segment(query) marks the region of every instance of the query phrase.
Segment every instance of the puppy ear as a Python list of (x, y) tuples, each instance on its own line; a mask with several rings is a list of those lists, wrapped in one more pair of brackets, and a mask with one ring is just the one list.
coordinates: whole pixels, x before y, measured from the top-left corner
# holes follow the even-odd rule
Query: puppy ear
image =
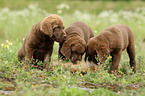
[[(96, 46), (95, 49), (97, 54), (99, 58), (99, 60), (101, 63), (105, 63), (104, 62), (107, 58), (109, 56), (110, 52), (108, 48), (108, 47), (103, 45), (103, 47), (101, 44), (100, 46)], [(97, 47), (99, 48), (96, 48)]]
[(45, 18), (41, 21), (40, 28), (41, 31), (45, 33), (44, 34), (48, 35), (48, 36), (52, 37), (53, 33), (53, 27), (52, 22), (54, 22), (54, 19), (49, 18), (49, 16)]
[(71, 48), (69, 47), (71, 47), (69, 43), (66, 41), (63, 43), (62, 49), (61, 47), (61, 52), (66, 58), (70, 58), (71, 54)]
[(60, 16), (53, 14), (47, 17), (42, 20), (40, 26), (40, 30), (46, 34), (47, 35), (51, 37), (53, 36), (53, 27), (54, 29), (55, 25), (59, 25), (63, 26), (63, 22)]

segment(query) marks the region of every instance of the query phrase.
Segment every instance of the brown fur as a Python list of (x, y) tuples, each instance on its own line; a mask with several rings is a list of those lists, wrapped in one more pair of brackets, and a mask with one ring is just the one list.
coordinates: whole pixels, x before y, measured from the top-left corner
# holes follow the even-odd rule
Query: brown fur
[[(111, 73), (116, 73), (118, 68), (121, 57), (122, 51), (126, 48), (130, 59), (130, 65), (134, 72), (136, 72), (136, 68), (135, 51), (134, 36), (132, 31), (128, 26), (121, 24), (117, 24), (112, 26), (111, 26), (103, 30), (101, 33), (94, 37), (89, 40), (88, 45), (88, 54), (87, 54), (89, 58), (87, 59), (90, 61), (92, 61), (97, 64), (99, 63), (103, 63), (107, 58), (110, 54), (112, 57), (112, 63), (111, 67), (109, 71)], [(95, 59), (99, 58), (98, 59), (98, 60)]]
[(36, 59), (34, 60), (39, 60), (43, 62), (43, 66), (44, 68), (46, 67), (46, 63), (49, 59), (50, 62), (52, 51), (53, 51), (53, 47), (54, 41), (62, 42), (66, 35), (63, 29), (64, 28), (62, 19), (59, 16), (55, 15), (51, 15), (45, 18), (41, 21), (36, 24), (34, 24), (31, 31), (26, 37), (21, 48), (18, 51), (18, 60), (21, 61), (22, 61), (24, 57), (25, 61), (24, 67), (26, 67), (28, 65), (28, 61), (31, 61), (32, 63), (32, 58)]
[(69, 25), (69, 27), (65, 29), (65, 31), (67, 35), (66, 39), (65, 39), (64, 43), (60, 43), (59, 51), (59, 55), (62, 56), (63, 60), (65, 58), (69, 58), (74, 64), (78, 62), (76, 61), (81, 61), (82, 57), (83, 54), (85, 53), (88, 40), (92, 37), (94, 36), (94, 34), (90, 27), (86, 24), (82, 22), (78, 21), (76, 22), (75, 22)]

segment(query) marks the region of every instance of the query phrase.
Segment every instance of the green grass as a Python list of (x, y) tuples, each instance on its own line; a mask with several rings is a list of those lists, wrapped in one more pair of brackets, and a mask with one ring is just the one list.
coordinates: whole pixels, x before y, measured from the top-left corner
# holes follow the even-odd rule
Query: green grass
[[(93, 2), (85, 1), (51, 1), (41, 1), (21, 0), (21, 2), (17, 0), (15, 3), (10, 0), (1, 0), (0, 7), (0, 95), (7, 95), (6, 91), (14, 91), (9, 95), (16, 96), (22, 95), (25, 96), (34, 96), (38, 95), (43, 96), (134, 96), (144, 96), (145, 84), (145, 49), (144, 51), (145, 45), (145, 27), (145, 11), (144, 2), (139, 1), (137, 2), (111, 2), (91, 1)], [(24, 70), (23, 63), (19, 63), (17, 59), (17, 51), (21, 46), (26, 34), (30, 32), (32, 25), (36, 23), (52, 13), (54, 13), (61, 16), (64, 22), (65, 27), (75, 21), (82, 21), (88, 24), (92, 29), (96, 35), (102, 31), (105, 28), (111, 25), (120, 23), (128, 25), (133, 31), (135, 36), (136, 53), (137, 69), (137, 73), (133, 74), (131, 69), (129, 66), (129, 58), (125, 50), (122, 54), (122, 58), (118, 70), (119, 74), (117, 75), (109, 74), (108, 71), (110, 67), (110, 58), (103, 64), (96, 67), (96, 70), (93, 71), (89, 70), (85, 75), (81, 75), (80, 72), (72, 73), (70, 72), (69, 68), (65, 69), (60, 65), (67, 64), (71, 64), (62, 61), (58, 61), (58, 43), (55, 43), (54, 49), (52, 57), (52, 64), (58, 64), (58, 66), (54, 67), (52, 71), (41, 70), (34, 68), (30, 65), (28, 71)], [(59, 5), (63, 3), (66, 4), (65, 7), (68, 5), (69, 9), (62, 8), (57, 8), (58, 4)], [(62, 13), (57, 13), (58, 9), (62, 11)], [(81, 64), (85, 64), (82, 61)], [(87, 8), (84, 6), (88, 6)]]

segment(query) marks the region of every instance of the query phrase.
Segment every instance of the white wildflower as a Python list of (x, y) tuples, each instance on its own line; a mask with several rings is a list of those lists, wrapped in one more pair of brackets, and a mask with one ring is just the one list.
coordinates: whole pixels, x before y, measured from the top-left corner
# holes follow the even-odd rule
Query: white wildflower
[(4, 47), (4, 44), (2, 42), (1, 47)]
[(62, 10), (58, 10), (57, 13), (60, 14), (62, 13)]
[(96, 33), (97, 33), (97, 30), (93, 31)]
[(107, 11), (104, 11), (100, 13), (98, 17), (104, 18), (107, 17), (108, 17), (114, 12), (111, 10)]
[(70, 9), (69, 5), (68, 5), (64, 3), (63, 3), (59, 5), (58, 4), (57, 8), (63, 10), (61, 9), (65, 9), (69, 10)]
[(38, 4), (36, 3), (37, 4), (32, 4), (28, 6), (30, 8), (28, 9), (35, 10), (38, 8)]

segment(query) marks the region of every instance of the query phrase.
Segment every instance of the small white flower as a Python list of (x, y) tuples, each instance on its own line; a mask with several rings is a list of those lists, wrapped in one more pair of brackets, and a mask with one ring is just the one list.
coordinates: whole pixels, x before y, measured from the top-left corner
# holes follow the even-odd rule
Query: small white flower
[(13, 43), (11, 42), (7, 43), (10, 45), (13, 45)]
[(58, 10), (57, 13), (61, 14), (62, 12), (62, 10)]
[(97, 30), (95, 30), (95, 33), (97, 33)]
[(28, 9), (35, 10), (37, 7), (38, 9), (38, 4), (36, 3), (37, 4), (32, 4), (28, 6), (30, 8)]
[(2, 42), (1, 47), (4, 47), (4, 44)]
[(61, 4), (56, 7), (59, 9), (65, 9), (69, 10), (70, 9), (69, 5), (68, 5), (64, 3)]
[(7, 43), (10, 43), (8, 42), (10, 41), (6, 40)]
[(23, 42), (25, 39), (26, 38), (23, 38)]
[(13, 52), (13, 50), (9, 50), (9, 52)]

